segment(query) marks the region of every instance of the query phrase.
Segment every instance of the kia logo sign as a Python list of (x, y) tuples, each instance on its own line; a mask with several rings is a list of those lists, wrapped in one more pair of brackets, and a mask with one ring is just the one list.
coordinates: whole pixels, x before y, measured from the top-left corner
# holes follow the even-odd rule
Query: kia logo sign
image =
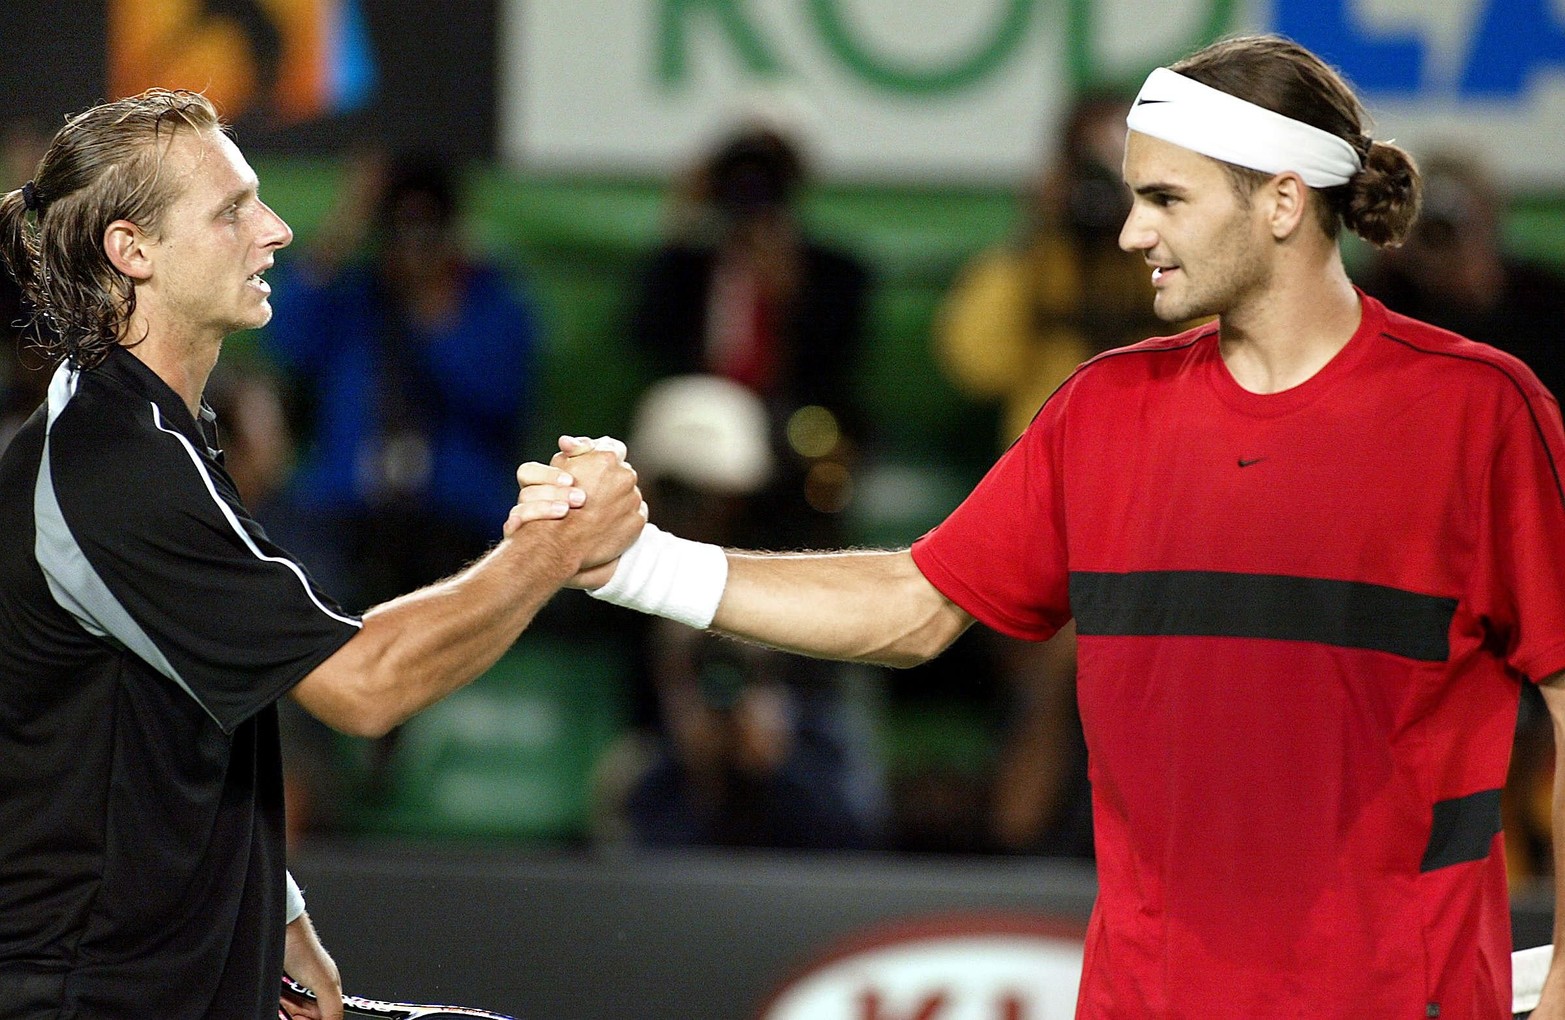
[(782, 986), (761, 1010), (758, 1020), (1067, 1020), (1073, 1016), (1083, 954), (1082, 930), (1080, 924), (1006, 915), (967, 915), (905, 921), (869, 930), (833, 950)]

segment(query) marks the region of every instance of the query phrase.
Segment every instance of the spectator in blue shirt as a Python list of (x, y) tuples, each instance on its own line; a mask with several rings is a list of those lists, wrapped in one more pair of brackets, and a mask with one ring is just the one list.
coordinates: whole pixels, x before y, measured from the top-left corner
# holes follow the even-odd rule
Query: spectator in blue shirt
[(452, 573), (500, 538), (498, 525), (515, 499), (514, 464), (535, 378), (536, 318), (531, 303), (502, 269), (470, 255), (459, 237), (460, 195), (450, 167), (432, 158), (368, 156), (352, 163), (346, 191), (298, 270), (279, 291), (267, 349), (289, 376), (304, 408), (301, 459), (288, 494), (312, 525), (300, 555), (354, 606), (368, 605)]

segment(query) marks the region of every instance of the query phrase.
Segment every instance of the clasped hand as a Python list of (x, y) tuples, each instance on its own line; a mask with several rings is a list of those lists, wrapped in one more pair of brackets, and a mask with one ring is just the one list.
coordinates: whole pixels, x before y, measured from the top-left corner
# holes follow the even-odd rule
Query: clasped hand
[(600, 587), (611, 579), (619, 557), (636, 539), (648, 517), (648, 508), (635, 484), (636, 472), (626, 461), (626, 444), (606, 435), (595, 440), (582, 437), (560, 436), (560, 452), (547, 464), (527, 461), (517, 469), (519, 496), (503, 527), (508, 538), (526, 523), (580, 518), (582, 525), (582, 541), (586, 542), (581, 571), (567, 582), (568, 586), (587, 589)]

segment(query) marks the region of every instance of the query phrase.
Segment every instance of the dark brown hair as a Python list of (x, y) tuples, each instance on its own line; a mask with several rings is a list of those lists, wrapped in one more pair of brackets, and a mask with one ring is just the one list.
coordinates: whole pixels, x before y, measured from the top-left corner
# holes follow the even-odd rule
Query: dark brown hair
[[(1335, 238), (1343, 225), (1378, 248), (1401, 245), (1418, 215), (1422, 189), (1421, 175), (1411, 156), (1400, 147), (1370, 139), (1368, 115), (1346, 80), (1317, 56), (1292, 41), (1272, 34), (1223, 39), (1172, 65), (1171, 69), (1201, 83), (1345, 139), (1359, 155), (1364, 167), (1345, 184), (1315, 190), (1317, 219), (1328, 237)], [(1241, 196), (1246, 199), (1273, 175), (1225, 164)]]
[(0, 251), (33, 314), (32, 338), (51, 358), (68, 357), (80, 368), (91, 368), (116, 344), (126, 340), (125, 330), (136, 306), (133, 282), (112, 265), (102, 243), (108, 225), (123, 218), (156, 236), (164, 210), (176, 195), (175, 185), (160, 173), (168, 144), (179, 130), (224, 130), (224, 126), (212, 103), (199, 93), (153, 89), (134, 97), (100, 105), (69, 118), (48, 147), (37, 168), (28, 195), (21, 188), (0, 197)]

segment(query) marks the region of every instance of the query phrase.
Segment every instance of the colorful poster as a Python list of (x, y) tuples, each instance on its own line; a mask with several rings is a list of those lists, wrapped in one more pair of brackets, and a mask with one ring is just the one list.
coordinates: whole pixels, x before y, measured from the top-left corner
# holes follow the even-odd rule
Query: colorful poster
[(305, 123), (357, 109), (370, 99), (375, 85), (375, 72), (357, 0), (229, 0), (221, 3), (199, 0), (109, 0), (108, 90), (114, 95), (129, 95), (154, 86), (204, 91), (230, 119), (236, 120), (262, 110), (276, 127)]

